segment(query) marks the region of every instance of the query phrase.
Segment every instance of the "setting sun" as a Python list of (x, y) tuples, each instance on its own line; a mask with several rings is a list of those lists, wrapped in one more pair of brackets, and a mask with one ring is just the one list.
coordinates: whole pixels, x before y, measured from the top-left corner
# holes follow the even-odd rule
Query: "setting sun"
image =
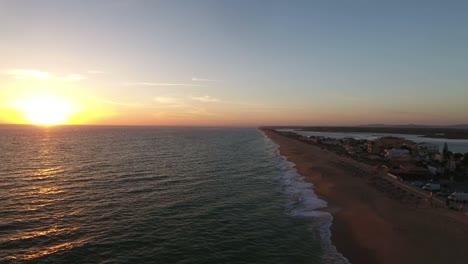
[(25, 100), (18, 102), (18, 108), (24, 115), (25, 120), (32, 124), (48, 126), (64, 124), (70, 121), (71, 117), (76, 111), (75, 106), (71, 102), (64, 98), (59, 97), (50, 95), (36, 95), (30, 97)]

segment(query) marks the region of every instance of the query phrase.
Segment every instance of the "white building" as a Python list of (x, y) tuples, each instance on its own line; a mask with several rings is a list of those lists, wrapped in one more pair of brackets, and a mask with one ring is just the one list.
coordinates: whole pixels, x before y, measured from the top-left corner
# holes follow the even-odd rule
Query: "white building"
[(392, 159), (406, 159), (410, 157), (410, 154), (408, 150), (404, 149), (388, 149), (386, 150), (385, 151), (385, 155), (384, 153), (385, 158)]

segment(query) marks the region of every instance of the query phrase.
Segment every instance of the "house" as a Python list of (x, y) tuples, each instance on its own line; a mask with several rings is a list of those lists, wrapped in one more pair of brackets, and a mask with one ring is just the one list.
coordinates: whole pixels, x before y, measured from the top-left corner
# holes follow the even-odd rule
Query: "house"
[(450, 160), (447, 164), (447, 169), (450, 171), (455, 171), (457, 166), (456, 161), (452, 160)]
[(317, 138), (319, 137), (312, 136), (308, 136), (307, 138), (306, 136), (304, 140), (309, 141), (307, 142), (317, 143), (319, 139)]
[(396, 159), (400, 160), (404, 159), (408, 159), (410, 158), (410, 154), (409, 150), (405, 149), (386, 149), (384, 154), (385, 158), (392, 160)]
[(384, 150), (389, 149), (401, 148), (410, 149), (414, 149), (416, 144), (416, 143), (412, 142), (403, 138), (395, 137), (388, 136), (390, 137), (385, 137), (379, 138), (373, 141), (369, 141), (368, 144), (367, 149), (368, 153), (379, 154), (381, 154)]
[(340, 144), (338, 140), (331, 138), (325, 138), (321, 140), (320, 143), (327, 145), (338, 145)]
[(427, 168), (430, 174), (433, 175), (437, 175), (438, 171), (437, 167), (432, 166), (428, 165)]
[(370, 153), (375, 153), (379, 150), (375, 147), (374, 148), (375, 142), (371, 140), (369, 140), (367, 144), (367, 152)]
[(401, 165), (395, 166), (391, 169), (391, 173), (392, 173), (399, 176), (400, 177), (405, 180), (411, 179), (426, 178), (428, 174), (428, 172), (427, 168), (417, 166), (411, 163), (402, 163)]

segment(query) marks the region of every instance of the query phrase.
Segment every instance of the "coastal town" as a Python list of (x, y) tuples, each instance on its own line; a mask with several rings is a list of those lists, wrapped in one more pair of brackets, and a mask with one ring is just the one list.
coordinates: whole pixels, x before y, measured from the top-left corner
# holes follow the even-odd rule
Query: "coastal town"
[[(328, 203), (323, 210), (332, 214), (333, 222), (331, 227), (333, 243), (341, 253), (354, 263), (466, 263), (466, 251), (468, 228), (468, 213), (466, 199), (466, 156), (450, 152), (450, 146), (458, 152), (466, 149), (464, 144), (455, 145), (453, 141), (447, 140), (447, 145), (441, 140), (407, 140), (412, 137), (383, 134), (329, 133), (285, 127), (267, 127), (260, 130), (278, 146), (279, 153), (294, 165), (295, 170), (313, 185), (313, 192)], [(357, 242), (357, 247), (349, 248), (349, 241)], [(437, 146), (420, 142), (437, 142)]]
[(390, 180), (391, 185), (405, 192), (409, 192), (411, 196), (418, 198), (422, 197), (432, 205), (436, 203), (451, 209), (468, 212), (468, 153), (452, 153), (446, 144), (441, 152), (438, 146), (430, 143), (417, 143), (400, 137), (386, 136), (370, 140), (365, 139), (345, 138), (334, 138), (322, 136), (306, 136), (290, 131), (277, 131), (288, 137), (294, 138), (305, 143), (315, 145), (344, 157), (348, 157), (356, 161), (371, 165), (374, 169), (371, 174), (384, 176), (385, 182), (380, 178), (373, 178), (372, 184), (377, 186), (388, 185)]

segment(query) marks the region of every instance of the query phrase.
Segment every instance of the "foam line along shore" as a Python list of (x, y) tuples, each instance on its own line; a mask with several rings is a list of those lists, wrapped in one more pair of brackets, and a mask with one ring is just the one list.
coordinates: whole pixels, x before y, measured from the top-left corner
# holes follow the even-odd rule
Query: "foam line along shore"
[[(441, 263), (450, 261), (452, 263), (465, 263), (463, 245), (467, 244), (468, 226), (465, 219), (458, 217), (450, 211), (443, 209), (420, 207), (415, 207), (390, 198), (386, 193), (375, 188), (369, 183), (373, 180), (372, 167), (338, 155), (315, 146), (304, 143), (271, 130), (262, 129), (264, 133), (274, 142), (280, 146), (279, 150), (289, 161), (294, 162), (299, 173), (305, 176), (306, 181), (313, 183), (315, 193), (324, 198), (330, 205), (325, 209), (333, 214), (332, 233), (332, 241), (338, 251), (353, 263)], [(450, 247), (439, 247), (443, 243), (450, 244)], [(429, 235), (435, 239), (425, 239)], [(450, 228), (446, 227), (450, 222)], [(433, 254), (427, 252), (438, 252)]]
[(305, 181), (305, 177), (297, 172), (296, 165), (280, 153), (279, 146), (274, 142), (261, 130), (260, 131), (272, 146), (275, 152), (276, 163), (281, 173), (280, 180), (283, 192), (289, 197), (289, 201), (286, 207), (287, 214), (297, 217), (310, 218), (315, 233), (320, 239), (323, 254), (321, 263), (346, 264), (351, 263), (336, 249), (331, 240), (331, 231), (330, 229), (333, 218), (331, 214), (327, 209), (328, 203), (316, 195), (314, 191), (314, 186), (312, 183)]

